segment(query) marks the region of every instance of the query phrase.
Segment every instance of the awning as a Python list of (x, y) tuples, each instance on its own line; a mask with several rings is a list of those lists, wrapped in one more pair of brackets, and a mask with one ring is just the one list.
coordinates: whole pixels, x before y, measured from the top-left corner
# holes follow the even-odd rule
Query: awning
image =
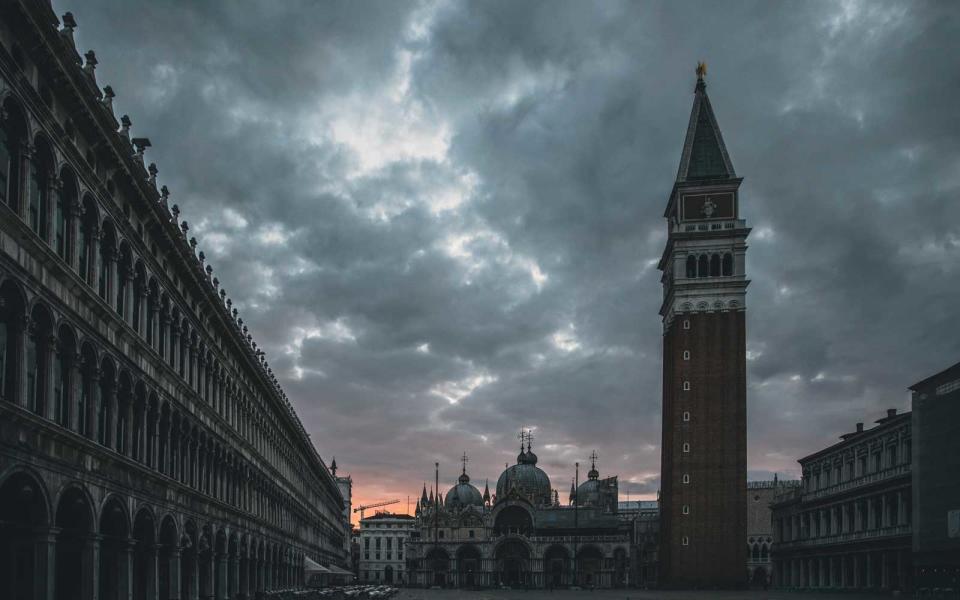
[(316, 574), (331, 573), (330, 569), (327, 568), (317, 563), (308, 557), (304, 556), (304, 572), (307, 574)]
[(332, 564), (329, 566), (329, 570), (332, 574), (341, 575), (346, 575), (351, 577), (355, 574)]

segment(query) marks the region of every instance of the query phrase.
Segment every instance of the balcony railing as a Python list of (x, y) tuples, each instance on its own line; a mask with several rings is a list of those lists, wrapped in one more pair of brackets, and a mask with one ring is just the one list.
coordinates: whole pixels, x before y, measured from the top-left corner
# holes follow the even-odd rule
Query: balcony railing
[(802, 501), (805, 502), (819, 499), (876, 483), (904, 475), (909, 474), (911, 470), (911, 464), (902, 464), (897, 466), (846, 481), (813, 491), (804, 492), (802, 496)]
[(775, 543), (774, 548), (779, 549), (787, 549), (803, 547), (812, 547), (846, 543), (908, 535), (912, 533), (911, 525), (905, 524), (895, 526), (856, 532), (851, 532), (821, 537), (796, 540)]

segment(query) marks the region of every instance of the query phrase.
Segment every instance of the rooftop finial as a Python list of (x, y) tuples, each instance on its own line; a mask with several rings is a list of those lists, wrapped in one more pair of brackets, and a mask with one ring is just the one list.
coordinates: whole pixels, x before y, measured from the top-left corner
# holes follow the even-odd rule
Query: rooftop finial
[(696, 69), (697, 79), (699, 80), (703, 80), (707, 72), (707, 67), (706, 62), (698, 61)]
[(466, 475), (466, 465), (469, 460), (467, 454), (464, 452), (461, 459), (462, 465), (462, 473)]

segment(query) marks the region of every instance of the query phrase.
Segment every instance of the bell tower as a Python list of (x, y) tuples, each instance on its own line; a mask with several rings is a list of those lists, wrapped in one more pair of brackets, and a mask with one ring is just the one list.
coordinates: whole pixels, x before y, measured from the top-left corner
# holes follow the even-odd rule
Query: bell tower
[(746, 239), (750, 231), (739, 213), (739, 187), (742, 180), (736, 175), (706, 91), (705, 64), (698, 65), (694, 99), (677, 176), (664, 213), (669, 235), (658, 268), (662, 271), (663, 301), (660, 309), (663, 325), (663, 389), (662, 406), (660, 582), (664, 587), (742, 587), (746, 581), (746, 349), (745, 345), (746, 289), (749, 283), (745, 274)]

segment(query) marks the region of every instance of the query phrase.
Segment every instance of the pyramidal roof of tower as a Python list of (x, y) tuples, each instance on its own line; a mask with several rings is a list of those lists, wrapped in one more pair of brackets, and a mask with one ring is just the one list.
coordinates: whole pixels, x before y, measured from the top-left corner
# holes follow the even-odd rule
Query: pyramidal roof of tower
[(706, 85), (702, 77), (698, 77), (695, 90), (695, 95), (682, 152), (677, 178), (678, 183), (731, 178), (737, 178), (726, 148), (706, 90)]

